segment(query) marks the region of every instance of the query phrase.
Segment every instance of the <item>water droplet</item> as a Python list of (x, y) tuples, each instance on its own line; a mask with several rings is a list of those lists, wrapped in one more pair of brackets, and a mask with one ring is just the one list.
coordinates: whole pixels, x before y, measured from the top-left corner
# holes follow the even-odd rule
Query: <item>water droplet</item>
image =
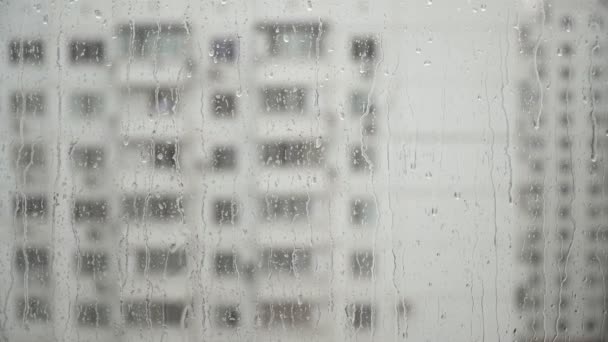
[(434, 216), (432, 217), (437, 216), (438, 212), (438, 208), (431, 208), (431, 215)]
[(416, 48), (415, 52), (417, 53), (415, 54), (421, 54), (421, 48)]
[(425, 173), (425, 176), (427, 179), (431, 179), (432, 178), (432, 174), (430, 171)]
[(34, 3), (33, 8), (36, 12), (40, 13), (41, 9), (41, 4), (35, 4)]
[(427, 0), (427, 5), (430, 6), (433, 4), (433, 0)]
[(485, 12), (487, 8), (486, 4), (481, 4), (480, 7), (481, 12)]
[(430, 60), (425, 60), (423, 64), (425, 66), (430, 66), (432, 64)]
[(94, 14), (96, 19), (101, 19), (102, 15), (101, 11), (97, 9), (95, 11), (94, 9)]
[(313, 1), (309, 0), (307, 2), (307, 11), (312, 11), (312, 2)]
[(227, 1), (228, 0), (222, 0), (220, 1), (221, 5), (226, 5)]
[(268, 77), (272, 79), (274, 77), (274, 73), (271, 71), (270, 73), (269, 71)]
[(236, 95), (239, 99), (242, 95), (242, 90), (240, 89), (238, 89), (236, 93)]
[(320, 148), (322, 145), (322, 139), (324, 139), (320, 136), (315, 139), (315, 146), (316, 148)]
[(212, 49), (210, 49), (208, 53), (209, 56), (212, 57), (215, 55), (215, 51)]
[(459, 192), (454, 192), (454, 197), (456, 200), (460, 200), (461, 196), (461, 193)]
[(283, 41), (286, 43), (288, 43), (290, 38), (289, 39), (289, 35), (287, 34), (283, 34)]
[(48, 15), (44, 15), (43, 18), (42, 22), (43, 22), (44, 25), (47, 25), (48, 23)]

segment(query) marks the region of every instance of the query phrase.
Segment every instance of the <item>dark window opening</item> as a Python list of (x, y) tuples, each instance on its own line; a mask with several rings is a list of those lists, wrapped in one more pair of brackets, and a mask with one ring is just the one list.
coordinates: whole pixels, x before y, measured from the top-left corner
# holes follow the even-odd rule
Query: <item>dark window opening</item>
[(183, 204), (180, 197), (172, 195), (131, 195), (123, 197), (122, 204), (123, 215), (128, 219), (133, 220), (142, 220), (150, 218), (161, 221), (174, 220), (183, 218)]
[(107, 215), (108, 208), (107, 204), (105, 200), (77, 200), (74, 205), (73, 212), (73, 218), (75, 222), (82, 223), (88, 223), (90, 222), (101, 223), (105, 222)]
[(105, 153), (104, 152), (103, 147), (93, 146), (82, 146), (74, 148), (72, 155), (72, 160), (75, 167), (82, 169), (96, 169), (100, 168), (104, 166)]
[(10, 63), (16, 64), (20, 62), (31, 64), (41, 64), (44, 59), (44, 45), (42, 40), (13, 40), (10, 44)]
[(185, 270), (187, 263), (186, 253), (185, 250), (181, 249), (177, 251), (172, 251), (167, 249), (149, 248), (148, 250), (144, 249), (137, 251), (137, 260), (138, 272), (142, 274), (146, 273), (157, 274), (175, 275)]
[(42, 322), (40, 321), (48, 322), (51, 318), (51, 311), (50, 306), (47, 300), (43, 298), (34, 296), (27, 296), (27, 303), (25, 298), (19, 299), (17, 303), (17, 318), (25, 320), (32, 322)]
[(312, 268), (312, 252), (307, 249), (298, 248), (294, 249), (290, 248), (271, 248), (263, 251), (261, 260), (262, 264), (261, 265), (264, 270), (271, 273), (281, 273), (295, 275), (309, 272)]
[(80, 266), (79, 271), (81, 275), (87, 275), (102, 276), (109, 268), (109, 264), (108, 255), (103, 252), (85, 251), (78, 255), (75, 256), (75, 263), (77, 267)]
[(239, 217), (238, 203), (235, 200), (225, 199), (215, 201), (214, 208), (214, 222), (218, 225), (233, 225), (238, 223)]
[(104, 327), (108, 325), (110, 320), (110, 309), (107, 305), (100, 303), (82, 303), (77, 305), (77, 320), (78, 324), (82, 326), (97, 327)]
[(212, 42), (212, 46), (213, 56), (214, 61), (225, 63), (231, 63), (235, 61), (237, 54), (237, 46), (235, 40), (231, 38), (224, 38), (222, 39), (216, 39)]
[(167, 143), (165, 142), (154, 142), (154, 167), (162, 169), (175, 169), (177, 165), (178, 148), (178, 144), (174, 142)]
[(294, 87), (292, 88), (265, 88), (263, 91), (264, 104), (266, 112), (278, 112), (303, 113), (306, 108), (306, 89)]
[(13, 93), (10, 99), (10, 111), (14, 114), (16, 118), (21, 116), (22, 114), (26, 114), (30, 116), (38, 116), (44, 114), (46, 106), (46, 100), (44, 94), (40, 92), (17, 92)]
[(372, 273), (377, 273), (377, 267), (374, 263), (374, 259), (372, 251), (357, 251), (352, 254), (351, 259), (351, 267), (352, 273), (354, 278), (358, 279), (362, 278), (366, 279), (370, 279), (372, 277)]
[(215, 272), (217, 276), (232, 276), (237, 274), (238, 272), (237, 257), (235, 253), (231, 252), (216, 252), (214, 261), (215, 267)]
[(236, 165), (236, 148), (229, 146), (222, 146), (214, 148), (213, 153), (213, 160), (212, 164), (214, 170), (231, 170), (235, 169)]
[(295, 195), (287, 195), (283, 196), (275, 195), (267, 195), (262, 200), (262, 217), (268, 221), (282, 221), (293, 222), (305, 220), (311, 215), (311, 211), (310, 204), (311, 200), (309, 196)]
[(347, 305), (346, 312), (350, 324), (353, 329), (357, 330), (362, 329), (366, 330), (371, 328), (373, 323), (373, 310), (371, 305), (367, 304), (356, 303), (348, 306)]
[(135, 326), (146, 326), (150, 325), (155, 326), (178, 326), (187, 319), (187, 308), (183, 303), (175, 302), (138, 301), (124, 304), (123, 311), (125, 320), (128, 325)]
[(351, 47), (351, 55), (354, 61), (369, 62), (375, 60), (377, 51), (376, 42), (375, 38), (367, 37), (357, 37), (352, 40)]
[(22, 195), (18, 196), (15, 196), (13, 200), (13, 211), (14, 215), (18, 218), (25, 219), (45, 219), (47, 215), (47, 199), (45, 196), (31, 195)]
[(216, 323), (220, 326), (227, 328), (237, 328), (240, 324), (241, 315), (239, 309), (237, 305), (224, 305), (216, 307), (215, 311)]
[(105, 57), (104, 52), (104, 43), (101, 41), (91, 40), (93, 41), (74, 41), (70, 43), (70, 52), (71, 62), (75, 64), (98, 64), (103, 62)]
[(311, 324), (313, 305), (305, 302), (274, 302), (270, 303), (263, 303), (257, 304), (257, 315), (256, 320), (258, 325), (262, 327), (280, 326), (283, 327), (292, 328), (306, 326)]
[(324, 147), (313, 142), (305, 141), (301, 141), (297, 142), (281, 142), (269, 143), (261, 145), (261, 151), (260, 158), (262, 163), (267, 166), (293, 167), (297, 166), (304, 167), (320, 166), (324, 161)]

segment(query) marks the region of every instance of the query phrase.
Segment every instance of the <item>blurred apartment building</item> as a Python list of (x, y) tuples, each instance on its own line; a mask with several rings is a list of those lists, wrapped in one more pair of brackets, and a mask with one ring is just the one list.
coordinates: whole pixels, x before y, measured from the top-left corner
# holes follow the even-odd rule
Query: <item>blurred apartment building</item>
[(606, 341), (608, 337), (606, 267), (608, 259), (608, 203), (605, 196), (608, 191), (606, 159), (608, 155), (606, 135), (608, 131), (608, 109), (606, 99), (607, 38), (608, 8), (605, 1), (555, 1), (535, 2), (521, 16), (517, 28), (517, 57), (522, 62), (517, 80), (519, 91), (519, 117), (517, 121), (520, 182), (518, 189), (521, 201), (519, 259), (524, 268), (515, 292), (517, 308), (521, 314), (521, 327), (518, 331), (518, 341)]
[[(406, 299), (386, 290), (389, 279), (374, 272), (376, 242), (387, 238), (373, 231), (377, 203), (368, 184), (381, 151), (376, 124), (380, 108), (373, 104), (373, 90), (381, 49), (382, 11), (371, 11), (362, 0), (341, 8), (357, 14), (336, 22), (317, 13), (336, 11), (338, 6), (318, 4), (313, 15), (311, 2), (277, 1), (261, 8), (243, 3), (212, 2), (98, 1), (81, 0), (44, 3), (20, 1), (4, 2), (2, 61), (2, 134), (6, 139), (3, 189), (11, 189), (3, 196), (3, 297), (2, 339), (9, 341), (47, 340), (113, 341), (202, 339), (216, 341), (259, 340), (343, 340), (353, 336), (394, 334), (406, 317)], [(345, 237), (346, 230), (358, 230), (360, 235)]]
[[(4, 340), (23, 341), (51, 339), (87, 341), (184, 340), (237, 341), (254, 339), (336, 341), (360, 339), (476, 340), (494, 331), (511, 339), (584, 338), (606, 335), (603, 268), (605, 264), (605, 108), (602, 104), (603, 6), (546, 1), (544, 13), (518, 14), (512, 57), (511, 79), (521, 90), (515, 136), (519, 151), (514, 156), (516, 210), (490, 209), (491, 198), (507, 199), (502, 156), (493, 152), (490, 164), (490, 126), (496, 151), (508, 133), (496, 123), (501, 111), (493, 101), (502, 82), (486, 61), (502, 58), (494, 34), (481, 35), (507, 22), (481, 14), (511, 8), (507, 1), (461, 12), (462, 3), (421, 2), (408, 8), (400, 1), (319, 2), (315, 1), (197, 2), (63, 0), (50, 3), (15, 1), (3, 3), (1, 31), (6, 43), (0, 47), (3, 153), (2, 176), (2, 242), (0, 331)], [(510, 232), (513, 212), (523, 227), (518, 250), (506, 251)], [(498, 298), (513, 298), (520, 322), (505, 313)], [(516, 259), (522, 271), (514, 276), (508, 268)]]

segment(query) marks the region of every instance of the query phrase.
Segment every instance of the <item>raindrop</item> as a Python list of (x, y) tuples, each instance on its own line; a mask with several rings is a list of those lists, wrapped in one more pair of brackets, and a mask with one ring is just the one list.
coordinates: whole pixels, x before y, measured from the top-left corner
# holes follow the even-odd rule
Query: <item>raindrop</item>
[(421, 48), (416, 48), (415, 52), (417, 53), (415, 54), (421, 54)]
[(454, 192), (454, 197), (456, 200), (460, 200), (461, 198), (461, 193), (459, 192)]
[(95, 11), (94, 9), (94, 14), (96, 19), (101, 19), (102, 15), (101, 11), (97, 9)]
[(322, 139), (324, 139), (320, 136), (315, 139), (315, 146), (316, 148), (320, 148), (322, 145)]
[(307, 9), (308, 11), (312, 11), (312, 0), (308, 0), (307, 3)]
[(481, 12), (485, 12), (487, 8), (486, 4), (481, 4), (480, 7)]
[(33, 8), (36, 12), (40, 13), (41, 9), (41, 5), (39, 4), (35, 4), (34, 3)]
[(43, 21), (42, 21), (44, 25), (47, 25), (48, 23), (48, 15), (44, 15), (43, 17)]
[(430, 6), (433, 4), (433, 0), (427, 0), (427, 5)]
[(289, 41), (289, 36), (288, 34), (284, 34), (283, 37), (283, 41), (286, 43), (290, 42)]
[(430, 171), (425, 173), (425, 176), (427, 179), (431, 179), (432, 178), (432, 174)]
[(425, 66), (430, 66), (432, 64), (430, 60), (425, 60), (423, 64)]

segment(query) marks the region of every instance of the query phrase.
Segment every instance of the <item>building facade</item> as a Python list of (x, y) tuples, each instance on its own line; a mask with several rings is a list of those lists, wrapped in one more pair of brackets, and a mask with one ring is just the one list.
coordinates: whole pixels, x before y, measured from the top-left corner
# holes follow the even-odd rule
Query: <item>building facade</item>
[(605, 341), (607, 337), (605, 300), (606, 284), (605, 270), (606, 258), (606, 217), (608, 210), (606, 199), (606, 130), (605, 77), (605, 28), (608, 10), (603, 2), (587, 1), (583, 2), (550, 1), (525, 9), (517, 30), (519, 57), (521, 61), (521, 73), (518, 77), (520, 115), (518, 119), (519, 168), (521, 177), (518, 191), (522, 202), (521, 209), (520, 263), (525, 265), (515, 292), (517, 307), (521, 313), (522, 327), (519, 331), (519, 340), (536, 341)]

